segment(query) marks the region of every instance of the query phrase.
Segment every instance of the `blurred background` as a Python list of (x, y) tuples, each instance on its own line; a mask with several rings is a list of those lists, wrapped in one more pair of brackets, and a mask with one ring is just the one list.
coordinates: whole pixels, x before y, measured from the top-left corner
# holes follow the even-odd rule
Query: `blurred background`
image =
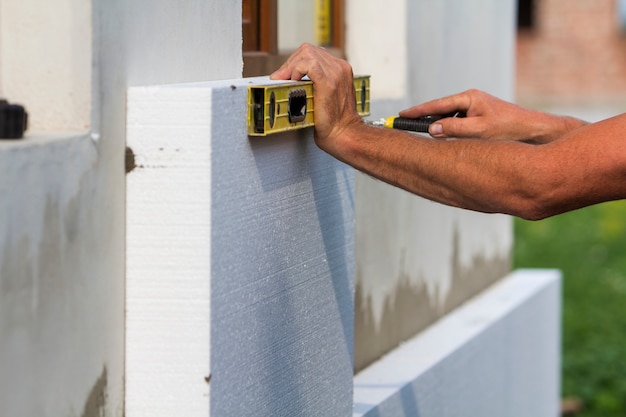
[[(626, 202), (619, 201), (591, 207), (538, 222), (515, 220), (515, 242), (514, 267), (550, 267), (562, 269), (564, 275), (563, 288), (562, 372), (563, 414), (582, 416), (626, 416)], [(626, 0), (519, 0), (518, 13), (516, 96), (520, 104), (556, 113), (573, 115), (588, 121), (595, 121), (626, 112)]]
[(571, 109), (577, 112), (586, 111), (594, 120), (620, 110), (626, 102), (626, 0), (518, 0), (517, 69), (517, 99), (521, 104), (548, 109)]

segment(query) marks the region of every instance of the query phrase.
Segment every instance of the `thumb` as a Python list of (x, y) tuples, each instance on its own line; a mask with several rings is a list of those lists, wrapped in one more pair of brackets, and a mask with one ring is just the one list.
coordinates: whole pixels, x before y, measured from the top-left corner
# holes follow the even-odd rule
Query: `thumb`
[(479, 132), (480, 132), (479, 122), (477, 117), (455, 118), (450, 117), (450, 118), (441, 119), (430, 125), (429, 130), (430, 135), (435, 138), (447, 138), (454, 137), (459, 138), (478, 137), (480, 136)]
[(444, 135), (443, 125), (438, 121), (438, 122), (434, 123), (429, 126), (429, 133), (432, 137), (439, 138), (443, 138), (447, 137), (445, 133)]

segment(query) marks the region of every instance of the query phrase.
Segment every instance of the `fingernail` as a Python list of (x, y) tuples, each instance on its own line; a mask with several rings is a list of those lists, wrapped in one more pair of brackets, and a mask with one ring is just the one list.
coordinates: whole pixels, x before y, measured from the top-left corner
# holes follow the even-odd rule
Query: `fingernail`
[(440, 124), (432, 124), (429, 128), (429, 133), (434, 136), (438, 136), (443, 134), (443, 126)]

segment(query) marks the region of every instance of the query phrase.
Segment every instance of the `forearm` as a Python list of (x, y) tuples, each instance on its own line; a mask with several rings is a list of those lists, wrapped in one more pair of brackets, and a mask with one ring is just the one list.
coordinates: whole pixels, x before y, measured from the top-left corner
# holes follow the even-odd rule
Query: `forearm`
[(431, 200), (453, 206), (484, 212), (497, 212), (524, 216), (534, 191), (529, 183), (525, 181), (528, 164), (535, 146), (517, 142), (491, 142), (479, 140), (458, 140), (440, 141), (391, 130), (384, 130), (363, 125), (356, 125), (343, 132), (342, 137), (326, 141), (331, 146), (326, 150), (339, 159), (376, 178)]

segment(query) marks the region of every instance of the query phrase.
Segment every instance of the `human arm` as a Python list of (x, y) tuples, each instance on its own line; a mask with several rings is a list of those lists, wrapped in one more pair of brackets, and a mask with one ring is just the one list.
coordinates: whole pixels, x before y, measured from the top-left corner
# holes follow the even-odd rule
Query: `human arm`
[(519, 141), (496, 141), (477, 139), (437, 141), (391, 129), (382, 129), (365, 125), (356, 114), (351, 67), (344, 61), (333, 58), (323, 50), (309, 45), (304, 45), (278, 70), (271, 76), (276, 79), (300, 79), (306, 74), (313, 80), (315, 103), (315, 140), (319, 147), (335, 157), (372, 176), (426, 198), (446, 204), (478, 211), (506, 213), (529, 219), (539, 219), (592, 204), (626, 197), (626, 115), (574, 129), (559, 138), (541, 146), (530, 145)]
[(335, 138), (334, 156), (368, 174), (418, 195), (448, 205), (484, 212), (510, 214), (530, 220), (537, 220), (597, 203), (626, 198), (626, 114), (575, 131), (546, 145), (537, 146), (515, 141), (492, 141), (473, 139), (445, 141), (437, 141), (400, 132), (356, 125), (346, 130), (341, 138)]
[(449, 118), (443, 119), (431, 125), (429, 133), (436, 138), (468, 138), (497, 139), (525, 141), (531, 143), (548, 143), (588, 123), (572, 117), (554, 115), (526, 108), (504, 101), (479, 90), (472, 89), (462, 93), (430, 101), (399, 112), (401, 117), (414, 118), (436, 114), (445, 114), (457, 111), (466, 112), (467, 118)]

